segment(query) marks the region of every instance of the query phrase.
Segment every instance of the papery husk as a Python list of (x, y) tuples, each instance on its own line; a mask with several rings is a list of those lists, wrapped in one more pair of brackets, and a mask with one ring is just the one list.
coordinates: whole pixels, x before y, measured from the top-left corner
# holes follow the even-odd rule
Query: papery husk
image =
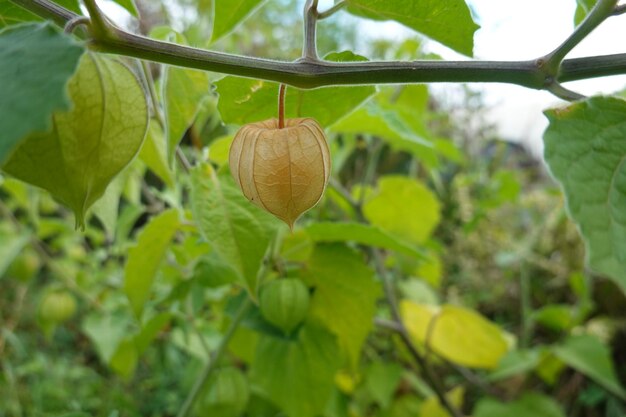
[(288, 224), (291, 228), (300, 215), (314, 206), (322, 197), (330, 175), (330, 154), (324, 131), (314, 119), (308, 118), (285, 119), (285, 128), (279, 129), (277, 119), (272, 119), (243, 126), (236, 134), (230, 149), (229, 162), (232, 175), (246, 197), (253, 203), (274, 215)]

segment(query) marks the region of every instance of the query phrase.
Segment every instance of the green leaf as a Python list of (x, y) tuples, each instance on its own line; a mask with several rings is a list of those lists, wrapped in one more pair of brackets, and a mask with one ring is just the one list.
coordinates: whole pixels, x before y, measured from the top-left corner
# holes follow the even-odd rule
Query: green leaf
[(165, 325), (171, 320), (171, 314), (166, 312), (167, 313), (161, 313), (156, 315), (147, 321), (142, 327), (140, 332), (134, 337), (134, 341), (138, 355), (142, 355)]
[(394, 20), (435, 40), (467, 56), (473, 56), (473, 34), (480, 27), (473, 21), (469, 7), (464, 0), (397, 0), (392, 2), (385, 0), (346, 0), (348, 7), (348, 11), (356, 15), (376, 20)]
[(0, 242), (3, 242), (0, 246), (0, 279), (4, 277), (5, 272), (14, 260), (28, 243), (31, 237), (27, 234), (23, 234), (7, 233), (0, 229)]
[[(9, 28), (0, 32), (0, 100), (0, 165), (6, 160), (19, 143), (30, 133), (47, 130), (51, 125), (51, 116), (54, 111), (69, 109), (70, 105), (66, 87), (69, 79), (75, 71), (84, 49), (70, 37), (61, 33), (50, 24), (36, 24), (32, 23)], [(6, 5), (0, 4), (0, 7), (11, 7)]]
[(384, 109), (379, 105), (373, 101), (369, 102), (338, 122), (332, 126), (331, 131), (356, 134), (361, 133), (377, 136), (385, 140), (393, 149), (410, 153), (419, 158), (429, 157), (432, 150), (433, 144), (428, 140), (415, 133), (413, 129), (404, 121), (394, 109)]
[(359, 361), (361, 348), (368, 334), (372, 328), (374, 315), (376, 311), (376, 301), (380, 293), (380, 285), (374, 280), (373, 272), (365, 263), (361, 256), (343, 245), (337, 244), (316, 246), (310, 260), (310, 264), (308, 269), (311, 284), (315, 286), (315, 292), (311, 301), (310, 314), (315, 317), (337, 336), (341, 347), (348, 355), (350, 365), (356, 368)]
[(109, 365), (116, 373), (126, 380), (130, 379), (134, 372), (138, 361), (138, 355), (133, 338), (127, 338), (122, 340), (110, 360)]
[(264, 335), (260, 338), (251, 371), (251, 381), (256, 384), (261, 393), (281, 408), (290, 417), (314, 417), (322, 414), (330, 398), (334, 385), (334, 376), (339, 364), (339, 353), (334, 337), (323, 329), (315, 327), (311, 324), (306, 324), (300, 331), (298, 337), (295, 341)]
[(152, 171), (169, 187), (173, 188), (175, 185), (174, 175), (168, 161), (168, 155), (166, 139), (160, 126), (153, 119), (150, 124), (146, 138), (140, 152), (139, 157), (148, 167)]
[[(217, 90), (220, 96), (218, 107), (222, 119), (226, 123), (243, 125), (247, 123), (260, 121), (277, 117), (277, 110), (278, 84), (265, 81), (227, 76), (216, 82)], [(371, 86), (351, 87), (336, 87), (302, 90), (291, 87), (287, 88), (285, 103), (286, 117), (290, 118), (301, 117), (310, 117), (316, 119), (323, 127), (327, 127), (351, 112), (364, 101), (376, 92), (376, 88)], [(331, 60), (358, 61), (366, 58), (347, 52), (329, 54), (325, 59)]]
[(594, 337), (589, 335), (582, 335), (578, 336), (571, 336), (561, 345), (555, 346), (553, 349), (554, 354), (560, 359), (573, 368), (587, 376), (623, 400), (626, 400), (626, 392), (618, 380), (612, 360), (610, 351), (601, 341)]
[(211, 42), (214, 42), (232, 31), (244, 20), (262, 6), (265, 0), (215, 0), (214, 5), (214, 24)]
[(475, 311), (452, 305), (444, 305), (440, 307), (417, 304), (403, 299), (400, 306), (402, 318), (411, 338), (422, 345), (427, 345), (436, 353), (448, 360), (467, 367), (488, 369), (495, 368), (508, 350), (508, 346), (502, 330), (494, 324), (490, 322)]
[(269, 243), (278, 227), (277, 221), (270, 215), (249, 202), (242, 194), (235, 184), (230, 175), (218, 177), (210, 165), (202, 165), (192, 170), (192, 183), (191, 204), (194, 219), (205, 239), (212, 245), (215, 250), (236, 272), (239, 278), (239, 283), (252, 294), (256, 294), (257, 274)]
[[(9, 26), (29, 21), (38, 21), (42, 19), (9, 0), (0, 0), (0, 29)], [(55, 0), (56, 4), (65, 8), (78, 14), (82, 14), (79, 5), (78, 0)]]
[(575, 26), (577, 26), (584, 20), (587, 15), (595, 5), (597, 2), (597, 0), (576, 0), (577, 6), (575, 11), (574, 22)]
[(366, 385), (373, 399), (385, 410), (392, 402), (393, 396), (402, 377), (403, 369), (399, 364), (393, 363), (388, 364), (380, 361), (376, 361), (371, 364), (368, 369), (366, 375)]
[(425, 255), (421, 250), (389, 234), (374, 226), (358, 223), (343, 223), (322, 222), (318, 223), (314, 223), (304, 229), (313, 242), (343, 242), (352, 241), (360, 244), (393, 250), (420, 259), (424, 259)]
[(550, 124), (544, 135), (545, 149), (545, 158), (552, 173), (560, 183), (566, 196), (569, 213), (578, 226), (585, 241), (588, 252), (589, 263), (592, 268), (611, 277), (626, 293), (626, 209), (626, 140), (626, 101), (610, 97), (597, 97), (572, 104), (567, 107), (546, 112)]
[(168, 136), (168, 152), (170, 163), (173, 163), (176, 148), (187, 130), (193, 122), (200, 107), (202, 99), (207, 96), (209, 84), (208, 77), (206, 72), (174, 67), (167, 67), (164, 76), (164, 90), (163, 95), (165, 103), (165, 108)]
[(114, 237), (117, 225), (120, 200), (125, 184), (128, 178), (126, 173), (122, 173), (115, 178), (110, 184), (101, 198), (95, 202), (92, 208), (92, 212), (100, 221), (104, 227), (107, 237), (111, 239)]
[(517, 375), (529, 372), (536, 368), (539, 364), (540, 360), (540, 352), (536, 350), (515, 350), (507, 353), (498, 364), (497, 368), (490, 373), (488, 379), (494, 381), (507, 378)]
[(69, 112), (55, 113), (53, 117), (54, 129), (50, 132), (33, 134), (20, 144), (4, 167), (5, 171), (19, 179), (47, 190), (55, 197), (74, 211), (77, 225), (84, 227), (85, 214), (89, 207), (103, 195), (108, 185), (136, 156), (144, 139), (148, 121), (148, 110), (143, 90), (135, 76), (126, 66), (117, 61), (94, 54), (85, 54), (81, 60), (78, 71), (69, 84), (69, 92), (74, 105)]
[[(443, 407), (439, 399), (435, 394), (426, 399), (420, 408), (420, 416), (427, 417), (452, 417), (449, 413), (446, 408)], [(446, 397), (453, 406), (458, 409), (462, 408), (464, 393), (464, 387), (459, 386), (446, 393)]]
[(103, 362), (108, 364), (115, 353), (118, 347), (128, 332), (128, 326), (129, 322), (128, 317), (117, 314), (107, 314), (93, 313), (85, 318), (82, 324), (83, 331), (87, 334), (94, 344)]
[(412, 243), (421, 244), (428, 239), (440, 220), (440, 204), (435, 195), (424, 185), (418, 181), (401, 176), (386, 176), (379, 179), (377, 193), (363, 204), (363, 215), (374, 225), (385, 231), (400, 237)]
[(140, 319), (145, 303), (149, 299), (150, 290), (160, 265), (165, 255), (171, 240), (180, 226), (179, 213), (174, 209), (170, 209), (151, 219), (138, 235), (137, 244), (129, 250), (124, 272), (124, 289), (136, 317)]
[(504, 416), (511, 417), (565, 417), (565, 414), (560, 405), (553, 399), (544, 395), (536, 393), (525, 393), (518, 400), (506, 403), (487, 397), (479, 400), (473, 412), (473, 417), (500, 417)]

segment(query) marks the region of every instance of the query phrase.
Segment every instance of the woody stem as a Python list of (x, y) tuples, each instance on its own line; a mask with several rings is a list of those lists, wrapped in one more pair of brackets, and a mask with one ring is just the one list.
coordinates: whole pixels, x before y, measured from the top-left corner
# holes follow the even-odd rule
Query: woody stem
[(285, 112), (285, 101), (286, 85), (284, 84), (280, 84), (279, 90), (278, 105), (278, 119), (279, 129), (280, 129), (284, 128)]

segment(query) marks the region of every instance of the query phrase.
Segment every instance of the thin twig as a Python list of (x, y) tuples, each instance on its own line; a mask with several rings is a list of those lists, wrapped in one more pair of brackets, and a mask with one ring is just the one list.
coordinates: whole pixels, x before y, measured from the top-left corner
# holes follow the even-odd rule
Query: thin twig
[(316, 42), (317, 8), (318, 0), (307, 0), (305, 4), (303, 13), (304, 17), (304, 37), (302, 53), (302, 61), (314, 62), (319, 61)]
[(557, 97), (567, 101), (574, 101), (581, 100), (587, 97), (574, 91), (568, 89), (564, 87), (558, 82), (553, 82), (548, 86), (547, 90)]
[(317, 17), (318, 20), (322, 20), (327, 18), (333, 15), (347, 5), (346, 1), (345, 0), (341, 0), (325, 11), (323, 12), (318, 12)]
[(190, 412), (205, 383), (215, 371), (217, 363), (224, 353), (229, 343), (243, 318), (251, 305), (250, 299), (246, 297), (245, 301), (241, 305), (232, 320), (227, 331), (223, 337), (219, 345), (215, 351), (211, 356), (202, 372), (197, 379), (177, 415), (177, 417), (186, 417)]

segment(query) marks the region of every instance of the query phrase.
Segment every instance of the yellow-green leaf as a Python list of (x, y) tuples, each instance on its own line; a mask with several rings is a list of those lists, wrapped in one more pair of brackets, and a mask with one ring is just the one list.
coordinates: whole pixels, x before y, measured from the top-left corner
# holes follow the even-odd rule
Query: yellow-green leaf
[(145, 304), (149, 297), (152, 284), (172, 238), (180, 226), (179, 213), (174, 209), (170, 209), (153, 218), (139, 234), (136, 245), (129, 250), (127, 262), (125, 267), (124, 290), (129, 300), (136, 318), (140, 318)]
[(364, 215), (371, 223), (388, 232), (417, 244), (425, 243), (440, 220), (440, 205), (435, 195), (423, 184), (415, 180), (400, 176), (386, 176), (379, 180), (377, 193), (365, 202), (363, 209)]
[(446, 359), (461, 365), (474, 368), (483, 368), (490, 369), (496, 367), (508, 350), (508, 344), (501, 329), (483, 317), (475, 311), (452, 305), (445, 305), (439, 308), (431, 305), (422, 305), (403, 300), (400, 307), (402, 317), (412, 339), (417, 342), (430, 348), (434, 352)]
[(147, 129), (148, 111), (144, 92), (135, 75), (125, 65), (115, 60), (90, 53), (83, 55), (77, 72), (69, 82), (69, 93), (74, 105), (70, 111), (55, 113), (53, 117), (53, 128), (50, 132), (33, 134), (20, 144), (4, 167), (5, 171), (19, 179), (45, 189), (75, 212), (77, 225), (84, 226), (85, 213), (93, 203), (103, 195), (108, 185), (133, 159), (139, 151)]

